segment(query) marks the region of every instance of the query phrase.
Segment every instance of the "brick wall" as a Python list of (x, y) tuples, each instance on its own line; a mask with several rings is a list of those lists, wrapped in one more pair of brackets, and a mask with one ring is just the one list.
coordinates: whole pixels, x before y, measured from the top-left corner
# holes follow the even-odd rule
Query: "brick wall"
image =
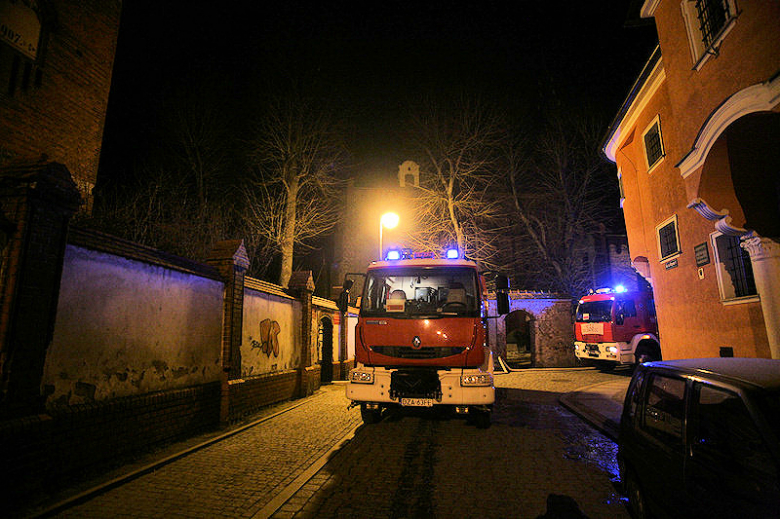
[(252, 413), (263, 407), (282, 401), (295, 398), (297, 394), (298, 370), (286, 370), (281, 372), (271, 373), (246, 379), (233, 380), (229, 381), (230, 403), (229, 420), (234, 421)]
[(219, 423), (220, 388), (219, 382), (191, 388), (118, 399), (108, 402), (64, 407), (50, 411), (44, 415), (34, 415), (14, 420), (0, 421), (0, 457), (3, 467), (0, 478), (8, 478), (0, 484), (7, 496), (14, 496), (20, 504), (32, 493), (59, 487), (64, 483), (71, 485), (94, 471), (107, 467), (111, 462), (160, 444), (180, 439), (214, 427)]
[(85, 195), (94, 185), (96, 178), (120, 19), (121, 2), (117, 0), (61, 0), (42, 4), (47, 18), (56, 21), (56, 25), (43, 24), (43, 38), (35, 68), (40, 71), (40, 80), (33, 79), (26, 90), (17, 85), (13, 95), (9, 95), (10, 72), (14, 59), (22, 62), (22, 71), (27, 58), (22, 58), (7, 45), (0, 43), (0, 104), (3, 114), (0, 118), (0, 165), (12, 161), (37, 161), (44, 154), (51, 160), (65, 164), (72, 174), (75, 182)]

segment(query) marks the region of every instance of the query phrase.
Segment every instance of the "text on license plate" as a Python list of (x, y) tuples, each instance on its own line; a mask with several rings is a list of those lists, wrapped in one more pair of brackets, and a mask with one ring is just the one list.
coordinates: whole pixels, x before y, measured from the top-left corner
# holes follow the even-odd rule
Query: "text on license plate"
[(430, 407), (434, 406), (434, 400), (426, 398), (401, 398), (401, 405), (404, 406)]

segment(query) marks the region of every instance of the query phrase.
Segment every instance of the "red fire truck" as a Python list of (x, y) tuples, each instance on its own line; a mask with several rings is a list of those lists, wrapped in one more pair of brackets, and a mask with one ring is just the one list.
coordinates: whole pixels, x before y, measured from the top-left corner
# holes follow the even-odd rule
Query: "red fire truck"
[[(495, 396), (493, 381), (493, 357), (487, 345), (485, 325), (487, 316), (486, 284), (475, 262), (460, 258), (457, 252), (448, 251), (444, 259), (390, 250), (385, 261), (373, 262), (367, 269), (362, 295), (358, 300), (359, 312), (355, 341), (356, 366), (349, 374), (345, 395), (360, 407), (364, 423), (374, 423), (380, 421), (384, 409), (394, 406), (433, 407), (449, 406), (458, 413), (470, 415), (479, 426), (488, 427)], [(508, 278), (498, 275), (496, 279), (498, 313), (508, 313)], [(346, 280), (339, 302), (340, 310), (346, 311), (352, 280)]]
[(581, 298), (576, 311), (574, 352), (577, 358), (605, 369), (609, 369), (622, 364), (633, 364), (662, 359), (653, 297), (652, 291), (642, 291), (628, 292), (619, 288), (615, 290), (606, 288), (600, 289)]

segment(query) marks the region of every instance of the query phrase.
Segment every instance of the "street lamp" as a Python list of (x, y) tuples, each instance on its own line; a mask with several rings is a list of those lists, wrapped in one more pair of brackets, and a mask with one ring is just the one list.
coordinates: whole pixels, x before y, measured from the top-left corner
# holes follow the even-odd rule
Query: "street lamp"
[(389, 212), (382, 215), (380, 219), (379, 232), (379, 259), (382, 260), (383, 258), (383, 227), (387, 227), (389, 229), (393, 228), (397, 226), (399, 222), (399, 216), (395, 213)]

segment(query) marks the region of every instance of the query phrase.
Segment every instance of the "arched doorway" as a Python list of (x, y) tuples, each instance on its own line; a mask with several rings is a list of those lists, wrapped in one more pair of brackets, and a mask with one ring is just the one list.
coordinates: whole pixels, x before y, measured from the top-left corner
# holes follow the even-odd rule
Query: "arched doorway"
[(318, 343), (320, 352), (321, 374), (321, 384), (328, 384), (332, 382), (333, 378), (333, 324), (330, 318), (325, 317), (320, 320), (320, 324), (318, 334)]
[[(770, 353), (773, 358), (780, 358), (780, 317), (776, 310), (780, 303), (780, 194), (780, 153), (776, 145), (780, 135), (780, 113), (760, 111), (745, 115), (735, 109), (730, 109), (728, 104), (719, 110), (710, 120), (724, 119), (724, 124), (709, 123), (699, 134), (711, 136), (706, 140), (699, 137), (696, 144), (703, 140), (701, 155), (701, 171), (695, 186), (696, 197), (689, 205), (705, 218), (714, 222), (713, 246), (715, 250), (720, 298), (725, 301), (759, 296)], [(780, 83), (776, 83), (775, 92), (780, 94)], [(757, 351), (751, 354), (765, 355), (766, 351)], [(681, 170), (685, 174), (684, 161)]]
[(534, 336), (533, 332), (534, 328), (534, 319), (533, 315), (524, 310), (516, 310), (509, 313), (505, 318), (506, 342), (506, 361), (510, 368), (520, 368), (531, 367), (533, 363)]

